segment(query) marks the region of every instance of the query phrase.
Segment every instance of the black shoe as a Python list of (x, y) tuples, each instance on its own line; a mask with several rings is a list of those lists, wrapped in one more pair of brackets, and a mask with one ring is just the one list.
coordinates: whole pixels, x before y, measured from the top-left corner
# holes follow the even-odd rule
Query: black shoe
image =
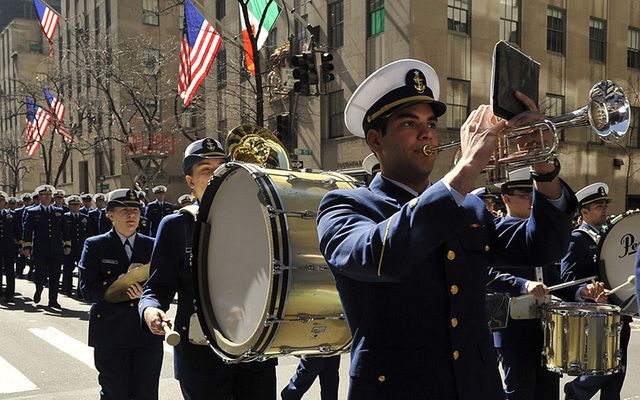
[(36, 292), (34, 293), (33, 300), (35, 304), (39, 303), (41, 299), (41, 297), (42, 289), (36, 289)]
[(55, 302), (49, 302), (48, 307), (53, 308), (62, 309), (61, 305), (57, 302), (53, 301)]

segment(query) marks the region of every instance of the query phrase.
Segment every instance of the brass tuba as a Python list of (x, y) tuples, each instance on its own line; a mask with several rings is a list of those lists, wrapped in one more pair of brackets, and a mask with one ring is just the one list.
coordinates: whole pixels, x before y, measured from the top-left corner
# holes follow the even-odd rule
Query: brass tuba
[(267, 129), (256, 125), (246, 124), (248, 125), (240, 125), (232, 129), (227, 136), (225, 143), (225, 148), (227, 153), (232, 161), (239, 161), (257, 164), (265, 167), (272, 168), (291, 170), (291, 161), (286, 148), (282, 142), (271, 132)]

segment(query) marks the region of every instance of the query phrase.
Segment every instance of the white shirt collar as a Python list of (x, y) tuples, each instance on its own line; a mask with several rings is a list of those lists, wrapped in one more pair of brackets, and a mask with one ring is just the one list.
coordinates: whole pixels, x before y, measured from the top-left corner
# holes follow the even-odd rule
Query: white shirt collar
[[(421, 194), (408, 186), (400, 182), (394, 180), (384, 175), (380, 175), (382, 176), (387, 180), (397, 186), (410, 193), (412, 196), (417, 197)], [(430, 181), (425, 189), (425, 190), (429, 188), (431, 184)]]
[(136, 235), (135, 233), (131, 236), (127, 238), (127, 237), (123, 235), (114, 228), (114, 230), (120, 239), (121, 242), (124, 246), (125, 240), (127, 240), (128, 239), (130, 244), (132, 247), (133, 248), (135, 240)]

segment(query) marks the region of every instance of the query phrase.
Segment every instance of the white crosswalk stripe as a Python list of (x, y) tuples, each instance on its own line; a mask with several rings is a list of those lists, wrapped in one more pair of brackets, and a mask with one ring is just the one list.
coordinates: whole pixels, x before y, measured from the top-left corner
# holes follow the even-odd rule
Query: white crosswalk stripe
[(39, 388), (17, 369), (8, 362), (4, 358), (0, 357), (0, 394), (13, 393), (35, 390)]
[(93, 348), (90, 347), (76, 339), (67, 335), (55, 328), (51, 327), (44, 328), (46, 329), (34, 328), (29, 329), (29, 331), (41, 339), (52, 345), (65, 353), (70, 355), (91, 368), (95, 369), (93, 353)]

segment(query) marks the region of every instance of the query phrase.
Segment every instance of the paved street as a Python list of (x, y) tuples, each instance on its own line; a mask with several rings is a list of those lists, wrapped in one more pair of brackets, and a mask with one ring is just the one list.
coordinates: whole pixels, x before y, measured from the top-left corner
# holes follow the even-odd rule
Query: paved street
[[(92, 349), (86, 345), (88, 324), (88, 305), (61, 295), (59, 301), (64, 308), (61, 314), (41, 305), (35, 308), (31, 300), (33, 283), (18, 278), (16, 285), (18, 294), (16, 304), (8, 307), (4, 303), (0, 304), (0, 338), (0, 400), (19, 399), (58, 400), (77, 400), (98, 399), (97, 373), (93, 365)], [(640, 399), (640, 324), (636, 324), (631, 337), (629, 367), (623, 393), (623, 399)], [(178, 383), (173, 379), (172, 364), (172, 349), (166, 345), (160, 384), (160, 399), (165, 400), (181, 399)], [(298, 361), (294, 358), (281, 358), (277, 369), (278, 389), (284, 386), (295, 369)], [(342, 358), (340, 399), (346, 398), (348, 363), (348, 355)], [(317, 382), (303, 399), (320, 400), (319, 386)], [(46, 289), (43, 298), (46, 305)], [(564, 377), (563, 383), (570, 378)]]

